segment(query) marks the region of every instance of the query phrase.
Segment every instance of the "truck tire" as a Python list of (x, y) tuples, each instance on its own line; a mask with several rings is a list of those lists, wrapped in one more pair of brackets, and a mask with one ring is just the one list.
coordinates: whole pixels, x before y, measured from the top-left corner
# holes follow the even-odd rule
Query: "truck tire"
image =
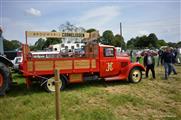
[(5, 65), (2, 63), (0, 63), (0, 96), (5, 95), (6, 90), (8, 90), (9, 85), (10, 81), (9, 74), (9, 70), (6, 65)]
[[(45, 90), (50, 93), (55, 92), (55, 86), (54, 77), (51, 77), (51, 79), (50, 77), (44, 85)], [(64, 90), (66, 86), (67, 81), (66, 83), (67, 80), (67, 77), (63, 75), (60, 75), (60, 90)]]
[(137, 67), (136, 67), (132, 69), (129, 74), (129, 79), (128, 77), (129, 81), (129, 82), (136, 83), (140, 82), (142, 78), (142, 74), (141, 70)]

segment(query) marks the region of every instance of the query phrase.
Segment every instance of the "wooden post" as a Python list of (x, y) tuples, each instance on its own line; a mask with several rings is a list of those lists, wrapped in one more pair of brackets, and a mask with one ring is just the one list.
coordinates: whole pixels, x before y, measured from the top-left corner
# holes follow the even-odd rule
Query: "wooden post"
[(56, 120), (60, 120), (60, 79), (59, 70), (57, 69), (56, 68), (54, 72), (55, 76), (55, 100), (56, 114)]

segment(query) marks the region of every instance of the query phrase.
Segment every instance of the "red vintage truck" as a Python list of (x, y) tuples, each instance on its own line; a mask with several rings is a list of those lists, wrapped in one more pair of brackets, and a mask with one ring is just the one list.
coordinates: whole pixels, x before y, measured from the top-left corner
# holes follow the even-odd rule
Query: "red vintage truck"
[(137, 83), (141, 81), (142, 77), (142, 73), (145, 69), (141, 64), (137, 63), (131, 63), (128, 55), (116, 56), (116, 50), (114, 46), (100, 44), (93, 41), (97, 38), (95, 33), (76, 33), (44, 32), (32, 32), (30, 31), (25, 33), (27, 37), (64, 37), (82, 37), (86, 42), (85, 49), (85, 55), (81, 56), (62, 57), (61, 54), (59, 57), (39, 58), (34, 58), (31, 54), (29, 48), (27, 44), (27, 39), (25, 45), (23, 45), (23, 58), (22, 69), (23, 75), (26, 79), (27, 86), (31, 85), (31, 81), (35, 79), (40, 80), (47, 91), (51, 92), (55, 91), (55, 86), (53, 76), (54, 78), (54, 70), (58, 68), (60, 75), (60, 81), (61, 85), (60, 90), (64, 89), (68, 84), (73, 83), (77, 83), (96, 80), (103, 80), (107, 81), (120, 80), (127, 80), (133, 83)]

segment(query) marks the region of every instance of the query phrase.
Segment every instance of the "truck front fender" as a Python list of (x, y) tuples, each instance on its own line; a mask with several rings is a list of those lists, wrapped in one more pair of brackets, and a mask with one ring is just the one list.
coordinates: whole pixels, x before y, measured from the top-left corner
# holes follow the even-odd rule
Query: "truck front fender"
[(143, 65), (139, 63), (131, 63), (130, 65), (129, 63), (129, 68), (127, 72), (127, 76), (129, 76), (130, 71), (134, 68), (136, 68), (134, 67), (140, 68), (141, 71), (145, 71), (145, 69)]

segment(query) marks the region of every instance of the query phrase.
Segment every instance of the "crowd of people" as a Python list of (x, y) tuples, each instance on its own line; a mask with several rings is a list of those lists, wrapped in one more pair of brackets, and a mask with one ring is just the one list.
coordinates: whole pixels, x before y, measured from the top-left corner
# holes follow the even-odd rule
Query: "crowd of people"
[[(145, 67), (146, 71), (145, 76), (147, 79), (149, 74), (150, 69), (152, 73), (152, 78), (155, 79), (156, 79), (155, 73), (155, 69), (156, 63), (155, 56), (157, 56), (158, 54), (157, 66), (160, 66), (160, 64), (164, 66), (165, 73), (164, 78), (166, 80), (167, 80), (169, 76), (172, 72), (173, 72), (176, 76), (177, 72), (174, 65), (176, 63), (176, 59), (178, 54), (176, 49), (174, 49), (171, 47), (166, 47), (161, 49), (157, 52), (155, 52), (151, 50), (146, 50), (141, 53), (142, 54), (136, 55), (136, 62), (139, 62), (139, 58), (140, 59), (142, 55), (143, 57), (143, 63)], [(130, 57), (132, 57), (132, 50), (130, 53)]]

